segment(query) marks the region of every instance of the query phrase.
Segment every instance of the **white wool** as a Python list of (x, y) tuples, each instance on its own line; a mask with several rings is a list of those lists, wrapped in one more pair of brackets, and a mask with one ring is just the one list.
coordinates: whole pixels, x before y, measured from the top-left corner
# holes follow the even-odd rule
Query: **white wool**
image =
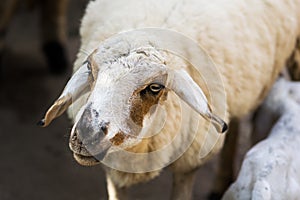
[(300, 199), (300, 158), (298, 154), (300, 150), (300, 128), (299, 124), (300, 114), (300, 84), (296, 82), (292, 82), (281, 79), (275, 84), (265, 102), (264, 105), (266, 107), (275, 114), (279, 114), (281, 116), (272, 129), (269, 136), (249, 150), (244, 160), (237, 179), (230, 187), (225, 194), (223, 198), (224, 200), (245, 199), (270, 199), (274, 200), (287, 199)]

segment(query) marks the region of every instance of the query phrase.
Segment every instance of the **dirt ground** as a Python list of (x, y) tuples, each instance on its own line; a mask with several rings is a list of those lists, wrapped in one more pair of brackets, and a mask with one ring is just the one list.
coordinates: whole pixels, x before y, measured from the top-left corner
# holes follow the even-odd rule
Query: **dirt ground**
[[(8, 31), (3, 63), (3, 76), (0, 82), (0, 184), (0, 200), (53, 200), (94, 200), (107, 199), (104, 174), (100, 166), (92, 167), (84, 167), (77, 164), (74, 160), (68, 146), (68, 140), (70, 128), (70, 124), (65, 114), (45, 129), (36, 126), (36, 124), (53, 101), (59, 94), (71, 73), (71, 67), (66, 75), (54, 76), (49, 73), (41, 51), (38, 26), (38, 13), (20, 10), (14, 18)], [(165, 170), (161, 176), (148, 183), (133, 187), (130, 191), (131, 199), (155, 200), (163, 200), (168, 199), (171, 189), (171, 173)], [(74, 61), (79, 44), (78, 28), (87, 0), (72, 0), (69, 11), (68, 22), (68, 51), (71, 61)], [(199, 169), (194, 190), (194, 199), (204, 199), (213, 187), (212, 182), (216, 169), (216, 158)]]

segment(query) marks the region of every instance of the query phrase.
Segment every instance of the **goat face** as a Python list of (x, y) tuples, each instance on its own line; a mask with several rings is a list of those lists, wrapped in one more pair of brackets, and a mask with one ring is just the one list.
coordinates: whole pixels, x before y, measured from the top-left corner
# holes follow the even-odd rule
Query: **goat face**
[(104, 56), (103, 47), (100, 47), (92, 53), (84, 64), (73, 76), (68, 83), (60, 97), (49, 110), (46, 115), (42, 125), (46, 126), (55, 118), (63, 113), (71, 103), (75, 101), (84, 93), (88, 93), (88, 98), (81, 106), (75, 117), (75, 122), (71, 132), (70, 143), (70, 147), (74, 154), (75, 159), (81, 164), (86, 165), (90, 165), (95, 164), (102, 160), (108, 150), (118, 148), (125, 149), (136, 145), (142, 138), (141, 133), (143, 129), (145, 118), (155, 114), (156, 107), (166, 101), (168, 91), (172, 90), (184, 101), (205, 118), (209, 118), (220, 132), (224, 132), (228, 126), (221, 119), (211, 113), (207, 100), (201, 89), (185, 71), (181, 70), (172, 70), (168, 69), (160, 53), (152, 47), (128, 50), (111, 59)]
[(136, 51), (129, 54), (106, 66), (99, 66), (101, 56), (96, 50), (88, 59), (87, 65), (91, 77), (89, 83), (91, 88), (90, 93), (85, 105), (82, 106), (82, 111), (77, 114), (76, 121), (71, 134), (70, 146), (75, 154), (75, 158), (81, 163), (87, 159), (81, 156), (93, 156), (100, 160), (111, 146), (123, 148), (127, 148), (135, 144), (139, 141), (139, 134), (143, 127), (144, 116), (149, 115), (150, 110), (154, 111), (157, 104), (165, 99), (168, 91), (165, 87), (167, 76), (166, 68), (160, 60), (152, 55), (146, 55), (146, 51)]

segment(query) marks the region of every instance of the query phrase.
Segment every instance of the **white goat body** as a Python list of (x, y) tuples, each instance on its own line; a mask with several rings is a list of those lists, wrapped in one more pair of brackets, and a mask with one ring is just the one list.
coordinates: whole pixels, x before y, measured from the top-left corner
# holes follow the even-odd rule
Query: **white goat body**
[(224, 200), (237, 199), (273, 200), (290, 199), (300, 199), (300, 157), (297, 155), (300, 150), (300, 128), (299, 124), (300, 114), (300, 83), (292, 82), (281, 79), (274, 86), (270, 94), (262, 106), (274, 114), (278, 114), (281, 116), (272, 129), (268, 137), (253, 147), (247, 152), (237, 179), (230, 187), (225, 194), (223, 198)]

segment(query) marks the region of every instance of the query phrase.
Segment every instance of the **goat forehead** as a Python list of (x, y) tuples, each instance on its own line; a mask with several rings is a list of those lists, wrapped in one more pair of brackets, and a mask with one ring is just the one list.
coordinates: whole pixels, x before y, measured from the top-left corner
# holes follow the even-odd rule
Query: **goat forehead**
[(142, 85), (146, 84), (159, 76), (166, 74), (166, 69), (165, 65), (143, 58), (137, 59), (137, 60), (129, 58), (121, 58), (107, 66), (100, 67), (100, 69), (97, 78), (97, 84), (102, 85), (115, 85), (119, 83), (126, 85), (132, 85), (137, 87), (141, 87)]
[(113, 43), (103, 44), (98, 47), (91, 56), (98, 66), (99, 70), (107, 70), (107, 68), (111, 68), (113, 64), (119, 64), (118, 67), (120, 68), (124, 68), (129, 70), (134, 68), (148, 67), (155, 63), (159, 63), (161, 64), (165, 62), (164, 58), (161, 53), (161, 52), (157, 50), (152, 46), (147, 45), (142, 47), (138, 47), (136, 48), (132, 46), (126, 41), (119, 40), (117, 41), (113, 41)]
[(90, 101), (94, 101), (97, 106), (109, 103), (110, 104), (128, 104), (129, 97), (132, 97), (133, 93), (137, 90), (145, 87), (149, 84), (153, 82), (163, 84), (165, 84), (167, 76), (166, 77), (167, 72), (166, 67), (162, 65), (155, 64), (151, 67), (147, 66), (136, 66), (130, 69), (123, 66), (119, 63), (113, 63), (110, 67), (100, 71), (97, 77), (96, 82), (90, 97)]

